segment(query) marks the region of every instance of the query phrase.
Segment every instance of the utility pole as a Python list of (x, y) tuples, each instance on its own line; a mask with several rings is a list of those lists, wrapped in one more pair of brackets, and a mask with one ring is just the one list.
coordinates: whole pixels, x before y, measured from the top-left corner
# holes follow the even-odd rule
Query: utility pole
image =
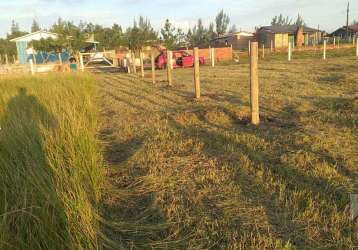
[(347, 12), (346, 27), (346, 39), (348, 39), (349, 33), (349, 27), (348, 29), (349, 23), (349, 17), (350, 5), (348, 0), (347, 8)]

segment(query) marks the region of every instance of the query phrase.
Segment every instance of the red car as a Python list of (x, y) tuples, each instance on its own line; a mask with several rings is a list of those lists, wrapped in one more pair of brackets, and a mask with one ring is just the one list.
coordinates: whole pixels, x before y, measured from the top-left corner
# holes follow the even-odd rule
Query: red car
[[(193, 56), (185, 51), (174, 51), (173, 54), (173, 68), (186, 67), (193, 67), (194, 65), (194, 56)], [(157, 57), (155, 60), (156, 68), (160, 69), (164, 69), (166, 67), (167, 61), (167, 57), (165, 52), (161, 52)], [(203, 57), (199, 57), (200, 66), (205, 64), (205, 58)]]

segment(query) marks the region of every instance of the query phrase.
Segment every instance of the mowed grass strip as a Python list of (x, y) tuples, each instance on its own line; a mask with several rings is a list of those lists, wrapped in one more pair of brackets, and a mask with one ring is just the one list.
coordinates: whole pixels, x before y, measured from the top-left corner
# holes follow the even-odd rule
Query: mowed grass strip
[(96, 141), (97, 123), (97, 107), (94, 102), (95, 88), (95, 82), (92, 77), (85, 75), (55, 75), (28, 77), (6, 77), (0, 79), (0, 235), (0, 249), (97, 249), (99, 245), (98, 240), (97, 203), (100, 197), (100, 191), (103, 175), (101, 152)]
[(270, 59), (260, 60), (260, 102), (262, 124), (256, 128), (249, 124), (249, 66), (243, 63), (201, 68), (202, 90), (203, 97), (198, 101), (194, 100), (193, 69), (179, 69), (173, 71), (173, 87), (168, 87), (165, 81), (165, 71), (158, 71), (158, 85), (151, 84), (150, 75), (143, 80), (136, 76), (124, 74), (100, 75), (100, 81), (103, 123), (101, 137), (106, 149), (105, 156), (110, 165), (108, 171), (108, 191), (103, 198), (103, 213), (112, 224), (105, 228), (106, 235), (122, 248), (147, 249), (156, 248), (199, 249), (349, 249), (357, 245), (347, 210), (350, 193), (358, 192), (357, 181), (358, 152), (357, 135), (357, 90), (358, 83), (357, 58), (347, 55), (325, 61), (303, 58), (288, 63), (283, 60)]

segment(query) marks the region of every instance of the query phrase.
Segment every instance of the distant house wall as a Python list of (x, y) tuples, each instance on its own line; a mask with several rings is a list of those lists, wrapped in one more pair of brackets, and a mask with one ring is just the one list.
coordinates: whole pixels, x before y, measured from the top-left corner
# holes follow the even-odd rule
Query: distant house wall
[(293, 44), (299, 47), (303, 45), (309, 45), (316, 44), (321, 42), (323, 33), (320, 31), (313, 31), (309, 28), (306, 32), (303, 27), (292, 29), (292, 26), (288, 31), (284, 30), (276, 31), (278, 30), (272, 29), (262, 28), (258, 30), (256, 35), (257, 39), (260, 44), (265, 44), (265, 47), (271, 47), (271, 41), (273, 41), (273, 48), (287, 48), (289, 43)]
[(43, 39), (49, 39), (47, 38), (57, 39), (58, 35), (56, 34), (42, 31), (38, 31), (30, 34), (25, 35), (21, 37), (13, 39), (11, 41), (16, 43), (17, 51), (18, 56), (20, 65), (21, 64), (26, 64), (28, 63), (28, 59), (30, 55), (27, 52), (28, 47), (32, 40), (33, 41), (37, 41)]
[(277, 33), (275, 34), (271, 32), (264, 30), (263, 31), (259, 31), (257, 34), (258, 41), (260, 44), (264, 44), (267, 48), (271, 47), (271, 40), (273, 44), (274, 49), (275, 48), (287, 48), (288, 46), (288, 44), (289, 38), (287, 33)]
[(252, 33), (242, 32), (244, 33), (239, 33), (228, 36), (222, 37), (223, 38), (218, 38), (213, 41), (212, 41), (211, 45), (215, 47), (216, 45), (217, 47), (224, 46), (231, 46), (232, 44), (233, 49), (241, 50), (249, 48), (248, 47), (248, 45), (249, 41), (253, 41), (254, 40), (254, 36)]
[(275, 37), (274, 40), (274, 48), (286, 48), (288, 47), (288, 43), (289, 39), (288, 33), (278, 33), (280, 34), (275, 34), (274, 37)]
[[(233, 60), (233, 52), (231, 48), (232, 47), (224, 47), (222, 48), (215, 48), (215, 57), (216, 61), (228, 61)], [(207, 47), (206, 49), (199, 49), (199, 56), (205, 58), (205, 60), (209, 60), (210, 58), (210, 51)], [(194, 54), (192, 50), (188, 50), (189, 55), (190, 54)]]
[(16, 41), (16, 46), (17, 50), (18, 58), (20, 64), (26, 64), (28, 56), (26, 51), (28, 44), (28, 42), (24, 41), (18, 41), (17, 43)]

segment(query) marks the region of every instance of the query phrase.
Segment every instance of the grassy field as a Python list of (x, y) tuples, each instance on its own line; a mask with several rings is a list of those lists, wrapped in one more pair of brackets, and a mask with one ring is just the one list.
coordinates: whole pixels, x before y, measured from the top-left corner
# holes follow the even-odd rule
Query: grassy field
[(0, 249), (350, 249), (358, 246), (357, 237), (352, 232), (353, 225), (349, 218), (349, 194), (358, 192), (358, 130), (358, 68), (353, 49), (327, 52), (328, 60), (322, 62), (320, 52), (293, 53), (293, 62), (288, 63), (286, 53), (267, 54), (259, 61), (261, 126), (250, 126), (249, 91), (249, 68), (247, 56), (241, 56), (239, 64), (221, 63), (215, 68), (201, 67), (202, 99), (194, 100), (193, 69), (178, 69), (173, 72), (173, 87), (166, 86), (165, 71), (158, 71), (158, 84), (152, 84), (149, 71), (144, 80), (134, 75), (117, 73), (97, 74), (59, 74), (31, 77), (0, 77)]
[(100, 198), (100, 189), (103, 182), (102, 156), (96, 139), (97, 127), (97, 107), (93, 101), (95, 92), (95, 82), (92, 77), (76, 75), (52, 75), (33, 77), (8, 77), (0, 79), (0, 235), (0, 249), (98, 249), (99, 228), (96, 204)]
[(201, 71), (203, 98), (197, 101), (193, 99), (194, 92), (192, 69), (178, 69), (173, 72), (174, 86), (169, 88), (165, 81), (165, 71), (158, 72), (158, 84), (152, 85), (149, 71), (144, 81), (134, 75), (118, 74), (99, 75), (102, 128), (100, 136), (105, 148), (105, 158), (109, 164), (107, 175), (107, 191), (102, 200), (102, 209), (105, 222), (102, 230), (108, 238), (107, 247), (130, 249), (300, 249), (347, 249), (357, 246), (357, 240), (353, 235), (348, 209), (350, 193), (358, 192), (357, 180), (358, 150), (357, 136), (358, 92), (358, 59), (346, 54), (354, 55), (354, 50), (341, 50), (333, 53), (337, 56), (324, 61), (307, 53), (293, 55), (294, 61), (287, 63), (285, 54), (267, 55), (264, 60), (260, 60), (260, 99), (262, 124), (257, 127), (249, 125), (249, 68), (243, 57), (240, 64), (221, 65), (215, 68), (203, 67)]

